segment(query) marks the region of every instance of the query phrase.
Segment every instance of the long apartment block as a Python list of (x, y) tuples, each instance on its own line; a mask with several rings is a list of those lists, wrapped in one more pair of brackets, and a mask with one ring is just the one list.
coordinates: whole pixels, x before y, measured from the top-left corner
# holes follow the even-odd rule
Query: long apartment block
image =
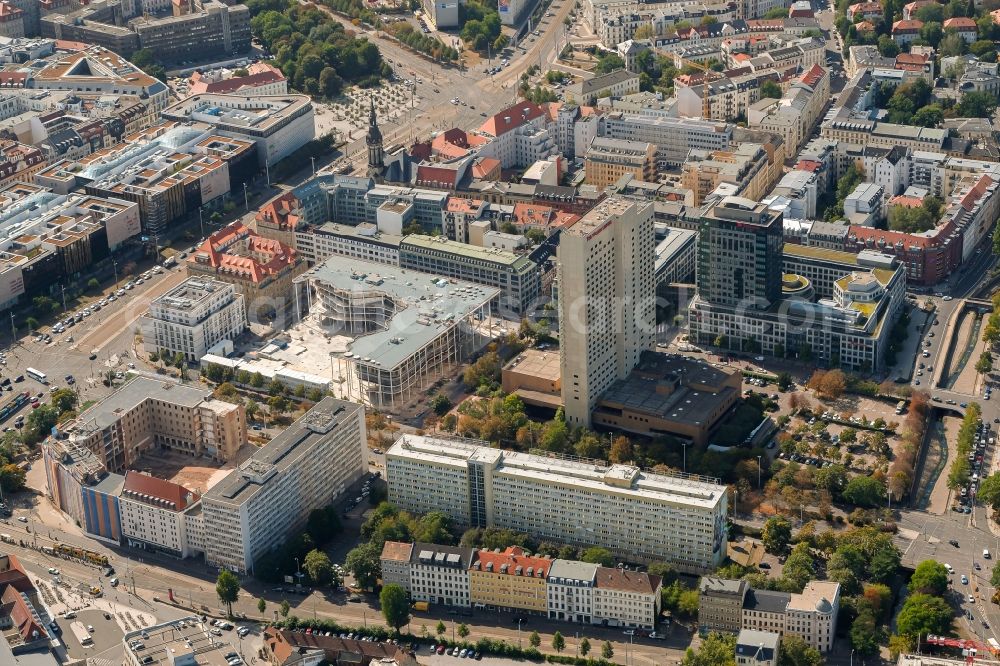
[(460, 525), (507, 528), (543, 539), (582, 545), (601, 545), (629, 561), (668, 560), (682, 570), (697, 573), (714, 569), (724, 558), (725, 529), (728, 507), (725, 486), (710, 478), (651, 474), (633, 466), (592, 461), (569, 460), (490, 448), (486, 442), (404, 434), (386, 453), (386, 475), (389, 501), (402, 509), (419, 513), (442, 510)]

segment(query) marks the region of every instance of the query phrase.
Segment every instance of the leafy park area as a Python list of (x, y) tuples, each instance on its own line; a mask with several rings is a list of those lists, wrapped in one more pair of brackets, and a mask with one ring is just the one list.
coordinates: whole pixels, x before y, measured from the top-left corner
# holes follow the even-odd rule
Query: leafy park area
[(275, 57), (274, 63), (288, 79), (291, 87), (311, 95), (332, 98), (340, 95), (345, 85), (372, 86), (391, 76), (391, 69), (382, 59), (377, 47), (366, 39), (348, 33), (340, 23), (320, 9), (288, 0), (248, 0), (247, 5), (251, 13), (251, 27), (253, 32)]

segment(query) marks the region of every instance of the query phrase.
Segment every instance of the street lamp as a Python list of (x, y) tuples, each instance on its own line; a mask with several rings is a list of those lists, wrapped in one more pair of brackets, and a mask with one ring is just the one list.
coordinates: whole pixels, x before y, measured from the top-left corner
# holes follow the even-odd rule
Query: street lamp
[(521, 641), (521, 628), (522, 618), (519, 617), (517, 621), (518, 631), (518, 639), (519, 649), (521, 649), (522, 642)]
[(685, 474), (686, 472), (686, 449), (689, 445), (690, 444), (686, 442), (682, 442), (681, 444), (683, 452), (683, 470)]
[(761, 485), (761, 466), (762, 456), (758, 454), (757, 458), (758, 466), (758, 488), (760, 491)]

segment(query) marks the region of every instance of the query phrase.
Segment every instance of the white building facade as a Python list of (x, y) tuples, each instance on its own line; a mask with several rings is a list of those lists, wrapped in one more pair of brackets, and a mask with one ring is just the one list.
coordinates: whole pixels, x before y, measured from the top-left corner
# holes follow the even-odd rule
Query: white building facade
[(710, 479), (649, 474), (636, 467), (563, 460), (491, 448), (483, 442), (404, 435), (386, 452), (386, 475), (389, 502), (402, 509), (417, 513), (442, 510), (460, 525), (507, 528), (543, 539), (607, 547), (618, 556), (636, 560), (671, 560), (682, 571), (701, 572), (715, 568), (724, 556), (724, 538), (728, 507), (725, 487)]
[(186, 361), (197, 362), (219, 341), (236, 339), (247, 328), (247, 319), (243, 295), (236, 292), (234, 285), (215, 280), (200, 278), (190, 278), (165, 294), (151, 301), (148, 311), (142, 320), (143, 345), (147, 353), (155, 352), (164, 358), (182, 354)]

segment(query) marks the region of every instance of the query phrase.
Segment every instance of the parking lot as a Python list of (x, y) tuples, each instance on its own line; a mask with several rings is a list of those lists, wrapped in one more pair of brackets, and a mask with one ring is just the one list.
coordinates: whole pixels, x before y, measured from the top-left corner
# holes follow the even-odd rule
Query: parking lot
[[(74, 312), (66, 313), (64, 317), (52, 325), (50, 333), (40, 332), (33, 336), (34, 341), (48, 345), (58, 341), (58, 337), (72, 328), (99, 312), (104, 308), (110, 308), (114, 309), (117, 303), (119, 310), (128, 299), (133, 289), (147, 281), (154, 280), (165, 271), (158, 265), (132, 279), (106, 296)], [(73, 334), (69, 333), (66, 337), (66, 341), (71, 343), (75, 341)], [(91, 354), (91, 360), (95, 359), (97, 355)]]
[[(112, 659), (112, 654), (108, 651), (114, 648), (121, 649), (121, 642), (124, 634), (111, 613), (97, 610), (84, 610), (77, 612), (75, 620), (60, 616), (56, 621), (60, 629), (59, 638), (64, 644), (69, 657), (76, 659), (83, 659), (92, 658), (98, 655), (108, 659)], [(84, 627), (93, 629), (89, 633), (93, 642), (88, 646), (83, 646), (74, 634), (71, 627), (76, 621)]]

